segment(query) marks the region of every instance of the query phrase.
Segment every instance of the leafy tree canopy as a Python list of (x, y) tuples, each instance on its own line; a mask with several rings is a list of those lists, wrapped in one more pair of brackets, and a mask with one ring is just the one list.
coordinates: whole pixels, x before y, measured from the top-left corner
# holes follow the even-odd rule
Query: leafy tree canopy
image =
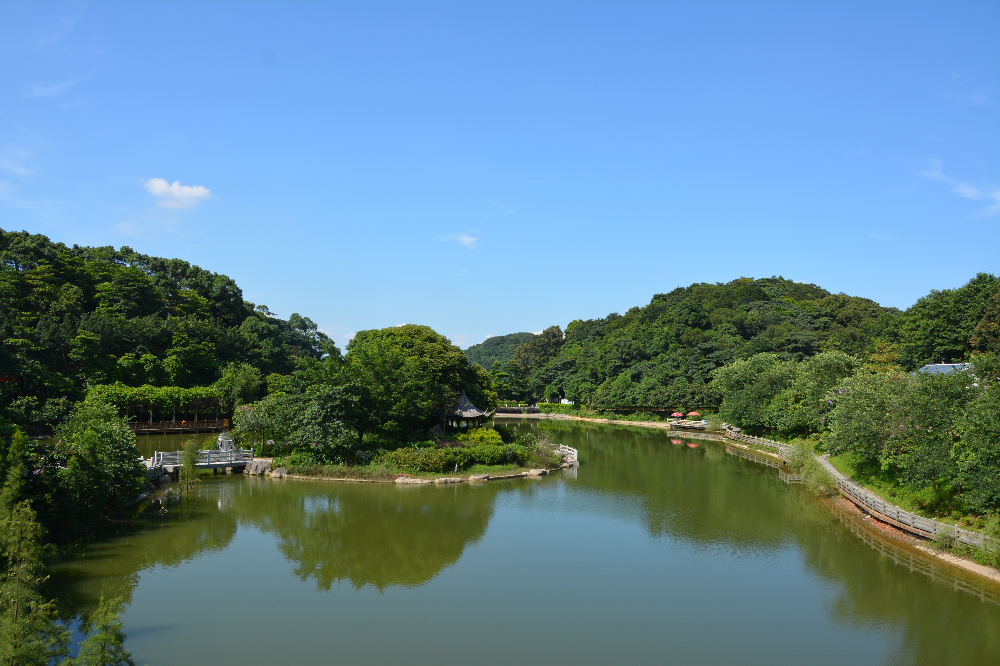
[(287, 322), (271, 316), (266, 307), (246, 302), (234, 280), (179, 260), (142, 255), (129, 248), (65, 246), (40, 235), (0, 230), (0, 378), (0, 417), (35, 430), (58, 422), (68, 414), (70, 403), (80, 399), (89, 386), (119, 382), (129, 386), (205, 386), (216, 382), (231, 364), (252, 366), (259, 375), (291, 373), (302, 358), (319, 359), (327, 339), (308, 318), (293, 313)]

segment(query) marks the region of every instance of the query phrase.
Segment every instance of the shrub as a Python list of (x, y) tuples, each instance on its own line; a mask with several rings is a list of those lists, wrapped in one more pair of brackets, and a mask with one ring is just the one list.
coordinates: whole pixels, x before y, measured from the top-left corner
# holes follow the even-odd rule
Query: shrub
[(285, 462), (287, 466), (300, 467), (304, 467), (318, 465), (320, 462), (316, 455), (308, 451), (302, 450), (295, 450), (286, 458)]
[(500, 433), (492, 428), (475, 428), (464, 434), (457, 435), (455, 439), (461, 442), (472, 444), (476, 444), (480, 443), (501, 445), (503, 441)]

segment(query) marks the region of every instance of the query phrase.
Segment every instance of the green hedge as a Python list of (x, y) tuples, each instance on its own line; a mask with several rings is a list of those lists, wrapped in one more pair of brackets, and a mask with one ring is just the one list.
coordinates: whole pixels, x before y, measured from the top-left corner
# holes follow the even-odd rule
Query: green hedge
[(408, 447), (395, 450), (379, 455), (379, 462), (407, 472), (442, 472), (453, 471), (456, 466), (461, 470), (476, 464), (492, 465), (509, 464), (524, 466), (531, 458), (531, 452), (527, 447), (516, 444), (499, 445), (495, 444), (477, 444), (465, 447), (424, 448)]

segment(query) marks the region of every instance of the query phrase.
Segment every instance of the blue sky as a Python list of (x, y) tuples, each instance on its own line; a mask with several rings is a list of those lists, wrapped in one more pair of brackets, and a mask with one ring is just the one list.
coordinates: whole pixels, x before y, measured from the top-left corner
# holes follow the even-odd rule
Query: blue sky
[(357, 330), (407, 323), (427, 324), (464, 346), (495, 335), (621, 312), (683, 284), (779, 275), (904, 308), (931, 289), (958, 287), (980, 271), (1000, 273), (1000, 2), (954, 2), (362, 3), (78, 3), (0, 2), (0, 228), (42, 233), (69, 244), (128, 246), (148, 254), (180, 258), (235, 278), (248, 298), (285, 318), (294, 311), (311, 317), (341, 344)]

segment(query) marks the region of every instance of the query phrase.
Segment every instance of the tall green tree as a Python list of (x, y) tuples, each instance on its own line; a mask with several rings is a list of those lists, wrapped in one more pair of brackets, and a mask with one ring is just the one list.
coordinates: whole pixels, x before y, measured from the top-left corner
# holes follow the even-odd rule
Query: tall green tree
[(23, 495), (25, 470), (20, 464), (15, 464), (8, 472), (6, 481), (0, 493), (0, 663), (21, 666), (46, 666), (55, 660), (68, 654), (68, 631), (56, 622), (55, 604), (42, 598), (40, 589), (46, 578), (43, 574), (43, 557), (42, 540), (44, 533), (28, 500), (18, 500)]
[(71, 666), (135, 666), (130, 651), (124, 647), (127, 636), (124, 631), (124, 625), (120, 618), (125, 609), (124, 600), (120, 597), (106, 599), (102, 594), (97, 609), (81, 624), (81, 631), (88, 635), (81, 644), (77, 657), (71, 660)]
[(61, 525), (64, 530), (75, 530), (93, 524), (103, 516), (118, 516), (125, 507), (133, 502), (147, 482), (135, 434), (112, 405), (90, 401), (79, 403), (73, 414), (56, 431), (55, 457), (65, 460), (65, 465), (55, 471), (54, 496), (49, 508), (52, 515), (46, 520), (51, 525)]

